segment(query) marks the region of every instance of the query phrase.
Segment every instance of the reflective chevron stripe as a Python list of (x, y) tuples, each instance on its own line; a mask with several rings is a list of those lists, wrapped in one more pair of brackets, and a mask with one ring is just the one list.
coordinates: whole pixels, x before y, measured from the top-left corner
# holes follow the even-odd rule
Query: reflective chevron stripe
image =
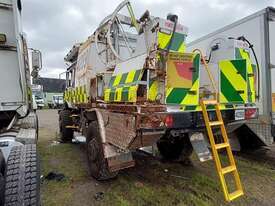
[[(175, 32), (173, 41), (172, 42), (172, 46), (171, 44), (170, 50), (173, 51), (181, 52), (181, 53), (185, 52), (186, 47), (185, 43), (186, 35), (184, 34), (179, 33)], [(169, 43), (172, 36), (172, 34), (168, 34), (160, 32), (158, 32), (158, 40), (159, 48), (162, 49), (167, 49)]]
[(219, 62), (220, 74), (220, 103), (243, 103), (247, 102), (247, 83), (246, 60), (240, 59), (242, 60), (224, 60)]
[(245, 49), (239, 48), (235, 48), (235, 58), (238, 59), (245, 59), (247, 60), (247, 64), (248, 86), (248, 102), (253, 103), (256, 101), (256, 92), (255, 88), (256, 88), (255, 84), (256, 80), (255, 78), (256, 70), (256, 65), (252, 64), (249, 52), (248, 53)]
[[(180, 60), (178, 62), (176, 61), (173, 63), (180, 63), (180, 66), (184, 66), (177, 71), (176, 75), (187, 71), (186, 79), (185, 76), (177, 77), (178, 79), (174, 76), (174, 73), (171, 77), (171, 85), (166, 85), (166, 103), (169, 104), (191, 105), (195, 106), (199, 104), (199, 75), (200, 55), (198, 54), (184, 54), (185, 56), (181, 59), (186, 59), (186, 61)], [(179, 87), (173, 87), (175, 80), (175, 79), (179, 82), (179, 86), (181, 83), (183, 86)], [(188, 62), (190, 62), (192, 68), (189, 67), (184, 65), (185, 62), (188, 66)], [(174, 66), (168, 63), (169, 68), (168, 69), (172, 70), (171, 66)], [(184, 83), (187, 86), (184, 88)], [(191, 72), (191, 76), (189, 76), (190, 74), (190, 70)], [(168, 77), (169, 79), (169, 75), (168, 73)], [(189, 82), (190, 79), (190, 84)]]
[(119, 87), (123, 86), (127, 84), (129, 85), (132, 84), (136, 84), (140, 79), (142, 74), (142, 70), (133, 70), (127, 73), (119, 74), (115, 76), (112, 76), (108, 87), (110, 88)]
[(159, 91), (158, 88), (159, 90), (159, 82), (156, 80), (151, 80), (149, 84), (149, 92), (148, 97), (149, 101), (155, 101), (158, 95)]
[(107, 102), (132, 102), (132, 103), (137, 101), (137, 93), (138, 85), (133, 85), (135, 86), (124, 87), (110, 88), (105, 90), (104, 95), (104, 100)]
[(80, 86), (78, 87), (77, 87), (73, 89), (74, 88), (69, 88), (65, 91), (64, 98), (65, 101), (71, 103), (77, 103), (75, 104), (82, 103), (88, 103), (88, 97), (86, 91), (86, 87), (84, 86)]
[(130, 72), (116, 75), (117, 76), (112, 76), (108, 87), (104, 92), (104, 101), (109, 102), (132, 102), (132, 103), (137, 101), (137, 94), (138, 84), (141, 79), (143, 72), (142, 68), (141, 70), (131, 70)]

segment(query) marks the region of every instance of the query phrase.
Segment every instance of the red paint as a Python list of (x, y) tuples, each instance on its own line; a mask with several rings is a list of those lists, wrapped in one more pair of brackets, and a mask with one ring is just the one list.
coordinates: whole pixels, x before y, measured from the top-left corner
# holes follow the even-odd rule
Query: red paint
[(175, 62), (175, 66), (177, 71), (177, 74), (181, 77), (188, 80), (192, 80), (192, 75), (193, 73), (191, 68), (193, 67), (193, 63), (191, 62)]

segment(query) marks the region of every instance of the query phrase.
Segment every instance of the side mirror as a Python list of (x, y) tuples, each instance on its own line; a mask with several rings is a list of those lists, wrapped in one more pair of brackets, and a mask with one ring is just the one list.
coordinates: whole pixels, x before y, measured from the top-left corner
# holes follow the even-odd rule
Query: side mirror
[(42, 68), (42, 55), (40, 51), (38, 50), (32, 50), (32, 69), (31, 76), (34, 78), (38, 78), (38, 73)]
[(33, 50), (32, 53), (32, 66), (33, 70), (37, 70), (37, 71), (41, 70), (42, 66), (42, 55), (40, 51), (38, 50)]

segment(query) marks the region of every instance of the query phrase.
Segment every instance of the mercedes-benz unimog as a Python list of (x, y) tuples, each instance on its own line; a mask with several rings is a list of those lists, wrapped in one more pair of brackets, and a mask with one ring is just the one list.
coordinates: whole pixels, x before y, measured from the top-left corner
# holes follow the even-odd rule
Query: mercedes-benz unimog
[[(21, 19), (21, 14), (22, 6), (20, 0), (0, 0), (0, 92), (0, 205), (10, 206), (11, 205), (21, 206), (25, 205), (40, 206), (40, 198), (39, 194), (40, 182), (39, 164), (37, 154), (36, 143), (38, 132), (38, 125), (37, 116), (32, 107), (31, 77), (30, 73), (29, 54), (25, 35), (22, 30)], [(32, 76), (36, 78), (41, 67), (40, 51), (32, 51)]]
[[(219, 60), (217, 64), (209, 65), (201, 51), (197, 49), (188, 53), (184, 50), (188, 31), (175, 14), (168, 14), (166, 19), (152, 16), (147, 10), (139, 19), (136, 19), (129, 1), (123, 1), (114, 12), (103, 20), (95, 31), (85, 42), (74, 45), (65, 58), (66, 63), (71, 64), (67, 70), (67, 87), (64, 96), (65, 103), (63, 109), (59, 111), (60, 134), (62, 142), (71, 142), (75, 131), (86, 137), (87, 151), (91, 175), (98, 180), (105, 180), (117, 176), (118, 171), (135, 165), (135, 161), (132, 155), (133, 151), (156, 145), (161, 156), (167, 159), (186, 161), (194, 149), (202, 162), (214, 158), (226, 200), (230, 201), (244, 194), (231, 149), (227, 133), (248, 119), (257, 117), (257, 112), (254, 82), (256, 82), (257, 70), (250, 70), (254, 66), (250, 58), (237, 58), (234, 54), (236, 47), (246, 54), (251, 52), (247, 44), (241, 40), (232, 40), (231, 50), (228, 50), (229, 58)], [(236, 185), (236, 191), (229, 191), (226, 184), (225, 177), (229, 173), (233, 174)], [(223, 150), (229, 159), (228, 165), (222, 166), (219, 155)], [(212, 156), (208, 148), (208, 142), (212, 149)]]

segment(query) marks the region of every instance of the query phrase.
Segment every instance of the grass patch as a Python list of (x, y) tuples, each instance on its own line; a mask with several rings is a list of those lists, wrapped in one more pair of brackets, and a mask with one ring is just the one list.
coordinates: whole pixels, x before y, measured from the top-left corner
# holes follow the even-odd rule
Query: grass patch
[[(41, 175), (45, 176), (50, 172), (56, 172), (65, 174), (65, 179), (59, 182), (57, 181), (53, 181), (43, 180), (41, 190), (42, 194), (41, 197), (42, 201), (42, 205), (50, 206), (59, 205), (69, 205), (72, 200), (74, 191), (73, 192), (73, 188), (75, 183), (87, 180), (89, 177), (87, 171), (86, 164), (86, 160), (80, 151), (82, 149), (80, 145), (66, 144), (59, 144), (53, 145), (52, 140), (46, 139), (41, 139), (38, 143), (38, 148), (40, 156), (41, 164)], [(41, 133), (45, 132), (43, 128)]]
[[(171, 206), (207, 206), (226, 205), (230, 206), (261, 205), (275, 205), (273, 190), (275, 186), (275, 171), (266, 165), (237, 156), (236, 161), (241, 177), (245, 191), (245, 196), (238, 199), (230, 203), (225, 202), (213, 160), (201, 164), (193, 154), (191, 166), (172, 163), (163, 163), (157, 160), (150, 159), (146, 158), (137, 160), (137, 167), (120, 172), (117, 179), (101, 183), (94, 181), (88, 174), (85, 150), (84, 146), (69, 144), (63, 144), (51, 145), (52, 141), (57, 137), (55, 133), (42, 127), (38, 146), (41, 159), (41, 169), (44, 176), (51, 171), (62, 173), (66, 176), (65, 180), (60, 182), (52, 181), (44, 181), (42, 185), (41, 192), (42, 205), (47, 206), (61, 206), (65, 205), (82, 206), (90, 205), (115, 206)], [(94, 196), (98, 191), (104, 192), (104, 196), (103, 200), (95, 201)], [(220, 158), (225, 158), (222, 154)]]

